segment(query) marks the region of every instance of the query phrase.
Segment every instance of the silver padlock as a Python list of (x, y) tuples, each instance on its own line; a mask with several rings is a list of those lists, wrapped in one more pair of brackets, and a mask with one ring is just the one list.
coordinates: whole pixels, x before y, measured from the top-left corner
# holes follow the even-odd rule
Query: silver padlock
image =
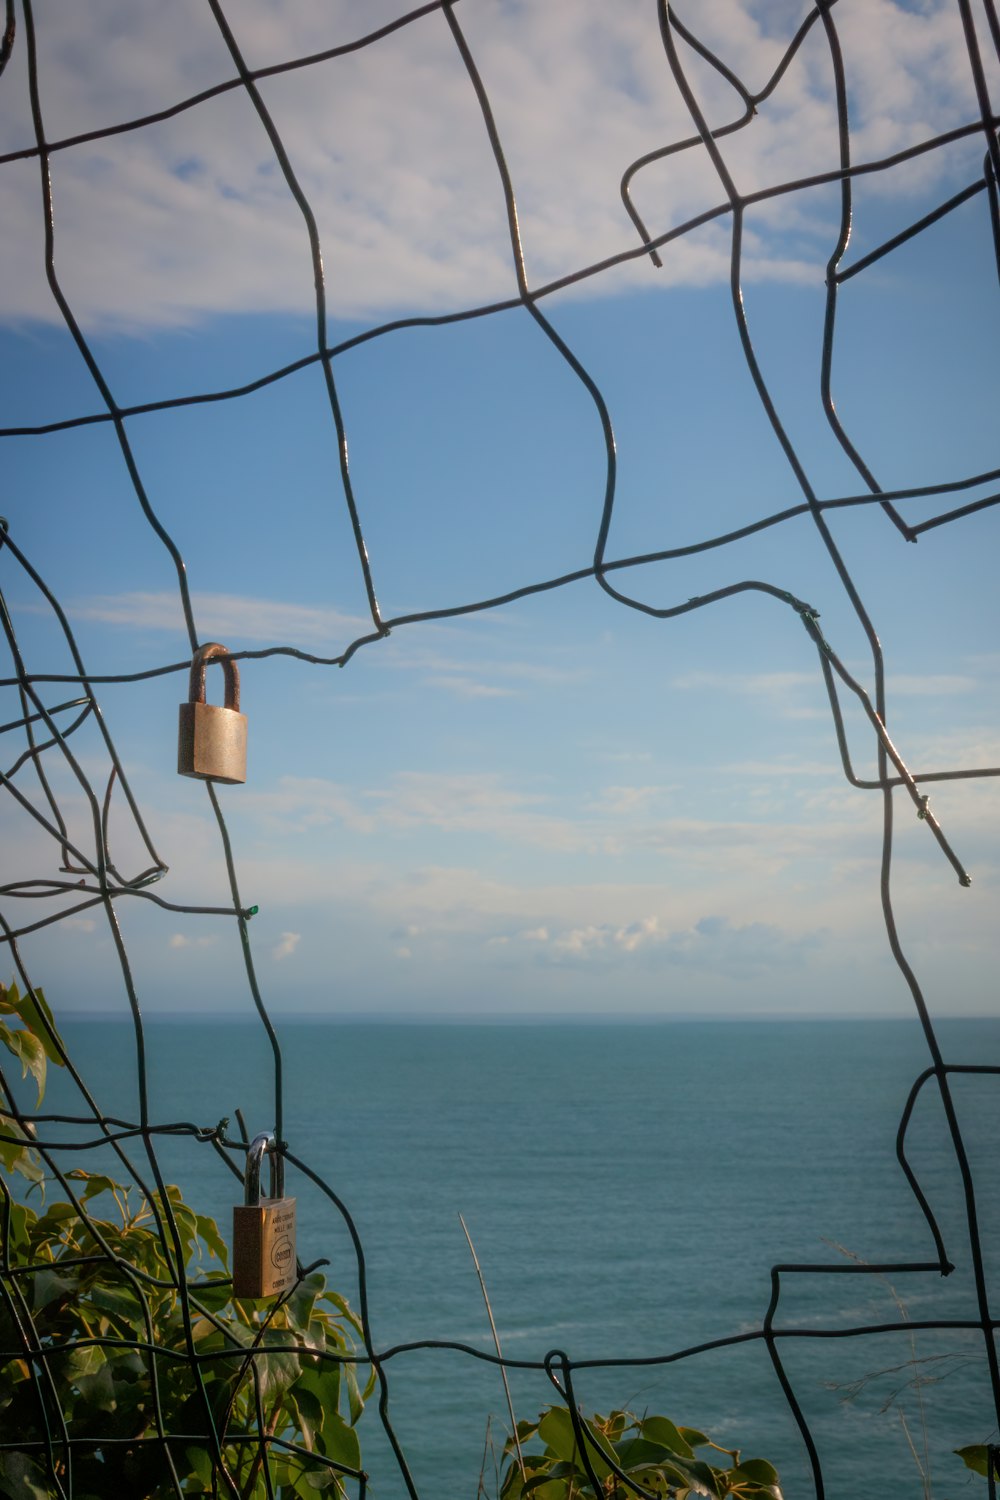
[[(189, 701), (180, 705), (178, 744), (178, 773), (188, 776), (231, 784), (243, 784), (246, 779), (247, 720), (239, 711), (240, 695), (239, 673), (235, 662), (227, 658), (226, 648), (218, 643), (206, 643), (195, 652), (190, 669)], [(225, 677), (225, 699), (222, 708), (206, 703), (206, 671), (209, 660), (224, 657), (221, 663)]]
[[(283, 1159), (277, 1150), (274, 1137), (265, 1132), (255, 1136), (248, 1150), (244, 1180), (244, 1204), (233, 1208), (233, 1296), (240, 1298), (255, 1298), (275, 1296), (292, 1288), (296, 1275), (296, 1200), (283, 1195), (284, 1183)], [(259, 1192), (262, 1161), (265, 1154), (269, 1155), (271, 1196), (263, 1200)]]

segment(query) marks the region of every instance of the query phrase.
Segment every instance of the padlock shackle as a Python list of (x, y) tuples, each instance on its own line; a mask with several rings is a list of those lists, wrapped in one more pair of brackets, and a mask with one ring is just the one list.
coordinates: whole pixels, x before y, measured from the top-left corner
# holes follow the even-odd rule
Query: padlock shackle
[(284, 1167), (283, 1156), (279, 1153), (274, 1135), (264, 1131), (254, 1137), (248, 1149), (244, 1177), (244, 1201), (247, 1206), (257, 1206), (260, 1202), (260, 1180), (263, 1158), (266, 1153), (270, 1159), (270, 1198), (280, 1198), (284, 1196)]
[(229, 655), (226, 647), (218, 643), (205, 643), (195, 652), (191, 663), (189, 685), (189, 702), (203, 704), (206, 700), (206, 668), (211, 660), (221, 658), (225, 679), (224, 708), (238, 712), (240, 704), (240, 683), (237, 665)]

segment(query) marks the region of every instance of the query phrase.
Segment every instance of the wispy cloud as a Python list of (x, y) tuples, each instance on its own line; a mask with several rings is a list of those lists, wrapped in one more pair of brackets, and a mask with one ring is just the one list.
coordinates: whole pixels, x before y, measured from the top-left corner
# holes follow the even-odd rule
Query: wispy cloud
[(295, 953), (301, 941), (302, 934), (294, 931), (286, 931), (281, 934), (280, 942), (271, 950), (271, 957), (276, 961), (283, 961)]
[(719, 770), (734, 776), (753, 778), (783, 779), (787, 777), (800, 778), (821, 778), (828, 781), (840, 775), (839, 770), (832, 762), (812, 761), (791, 761), (780, 759), (769, 761), (749, 761), (737, 762), (720, 766)]
[(653, 805), (664, 797), (672, 789), (659, 785), (613, 785), (602, 789), (601, 794), (590, 803), (590, 809), (602, 816), (613, 818), (628, 818), (647, 813)]
[(598, 748), (593, 751), (594, 757), (598, 760), (615, 764), (646, 764), (653, 760), (652, 752), (647, 750), (606, 750)]
[(461, 631), (452, 626), (452, 633), (459, 636), (458, 647), (449, 654), (429, 648), (413, 637), (396, 650), (379, 658), (379, 668), (412, 674), (420, 673), (422, 684), (467, 699), (508, 698), (525, 695), (533, 689), (557, 688), (586, 680), (587, 672), (584, 667), (559, 660), (559, 652), (553, 649), (550, 660), (526, 660), (513, 656), (493, 638), (484, 646), (480, 632)]
[(698, 671), (679, 675), (672, 680), (672, 686), (679, 690), (697, 690), (706, 689), (752, 696), (784, 697), (795, 690), (804, 687), (812, 688), (823, 681), (819, 669), (810, 673), (783, 671), (744, 674)]
[[(226, 594), (195, 594), (191, 598), (201, 637), (221, 636), (229, 645), (232, 641), (305, 642), (334, 650), (365, 627), (365, 621), (330, 608)], [(69, 606), (71, 618), (96, 621), (117, 627), (155, 631), (183, 631), (183, 617), (178, 596), (167, 592), (135, 592), (83, 600)]]
[(513, 689), (458, 674), (432, 676), (423, 679), (425, 685), (443, 689), (462, 699), (508, 698), (513, 696)]
[(980, 685), (973, 677), (963, 674), (928, 674), (924, 675), (902, 674), (891, 674), (888, 679), (887, 690), (890, 695), (898, 695), (912, 697), (936, 697), (961, 695), (977, 691)]
[(651, 915), (618, 926), (608, 923), (579, 926), (548, 934), (542, 955), (549, 962), (620, 962), (623, 958), (654, 953), (659, 961), (725, 970), (759, 971), (800, 961), (823, 941), (821, 932), (791, 933), (769, 923), (755, 922), (740, 924), (716, 915), (702, 917), (686, 928), (671, 927), (661, 916)]
[[(785, 718), (797, 720), (821, 720), (829, 717), (825, 687), (818, 666), (816, 672), (779, 671), (741, 674), (737, 673), (698, 671), (677, 675), (670, 684), (678, 691), (709, 691), (720, 695), (758, 698), (768, 704), (771, 711)], [(925, 698), (958, 697), (979, 690), (982, 685), (969, 673), (892, 673), (887, 674), (886, 689), (888, 698)], [(874, 685), (869, 682), (870, 671), (861, 666), (854, 669), (858, 682), (874, 698)], [(851, 708), (857, 701), (850, 689), (838, 684), (842, 703)]]
[(365, 791), (364, 798), (381, 824), (404, 831), (428, 826), (451, 833), (474, 833), (558, 849), (578, 849), (590, 843), (589, 831), (576, 825), (572, 819), (547, 812), (543, 794), (521, 790), (495, 775), (407, 772), (398, 774), (387, 787)]
[(274, 790), (262, 791), (248, 788), (243, 799), (247, 812), (255, 812), (270, 824), (303, 832), (340, 822), (357, 833), (373, 832), (377, 824), (374, 815), (359, 805), (357, 793), (345, 786), (322, 778), (303, 778), (283, 777)]
[[(302, 185), (315, 206), (338, 312), (359, 317), (405, 307), (437, 310), (507, 297), (514, 289), (501, 190), (473, 93), (444, 18), (435, 12), (353, 56), (267, 80), (263, 90)], [(212, 312), (309, 310), (313, 289), (304, 226), (242, 89), (155, 126), (78, 148), (53, 159), (58, 260), (69, 299), (85, 324), (126, 327), (189, 324)], [(691, 133), (690, 119), (663, 55), (653, 9), (579, 0), (574, 5), (458, 7), (493, 103), (519, 199), (530, 278), (540, 283), (636, 243), (617, 194), (621, 173), (632, 160)], [(42, 100), (50, 139), (136, 116), (232, 77), (232, 62), (208, 10), (186, 6), (182, 25), (172, 9), (105, 0), (100, 5), (52, 7), (40, 31)], [(974, 108), (958, 17), (942, 0), (911, 8), (888, 0), (869, 0), (838, 18), (851, 71), (857, 157), (891, 151), (970, 115)], [(837, 134), (828, 49), (820, 26), (749, 126), (721, 147), (743, 191), (837, 165)], [(267, 8), (247, 2), (231, 23), (252, 66), (269, 64), (358, 38), (378, 22), (372, 0), (346, 0), (337, 7)], [(697, 33), (754, 89), (762, 87), (800, 20), (801, 8), (714, 0), (699, 7)], [(57, 318), (37, 255), (38, 189), (31, 171), (5, 168), (4, 225), (10, 247), (0, 293), (7, 318)], [(756, 213), (746, 235), (748, 275), (793, 278), (816, 274), (821, 209), (784, 199)], [(654, 234), (722, 201), (723, 193), (702, 151), (689, 151), (647, 167), (636, 180), (635, 193)], [(728, 227), (724, 221), (672, 246), (654, 284), (704, 284), (729, 275)], [(696, 66), (692, 76), (713, 125), (736, 118), (742, 108), (731, 87), (713, 71)], [(5, 149), (32, 143), (27, 109), (8, 115)], [(617, 285), (653, 284), (651, 268), (640, 259), (618, 274)], [(885, 182), (886, 195), (913, 183), (913, 172)], [(936, 161), (923, 162), (924, 178), (943, 170)]]
[(523, 786), (494, 773), (399, 772), (381, 784), (358, 789), (316, 778), (284, 777), (273, 791), (246, 790), (241, 803), (247, 812), (260, 814), (270, 832), (292, 829), (303, 835), (338, 823), (358, 836), (371, 835), (373, 852), (385, 834), (422, 838), (431, 831), (455, 838), (476, 837), (485, 853), (512, 845), (590, 859), (652, 857), (666, 870), (685, 870), (690, 878), (759, 879), (820, 861), (832, 872), (859, 847), (859, 840), (877, 837), (878, 807), (873, 800), (835, 784), (830, 770), (831, 785), (804, 809), (784, 798), (756, 822), (747, 817), (655, 815), (657, 799), (670, 790), (662, 787), (617, 787), (583, 807), (567, 809), (545, 781)]
[(215, 935), (204, 935), (192, 937), (181, 933), (174, 933), (169, 940), (169, 947), (173, 950), (183, 950), (192, 948), (201, 949), (213, 946), (216, 940)]

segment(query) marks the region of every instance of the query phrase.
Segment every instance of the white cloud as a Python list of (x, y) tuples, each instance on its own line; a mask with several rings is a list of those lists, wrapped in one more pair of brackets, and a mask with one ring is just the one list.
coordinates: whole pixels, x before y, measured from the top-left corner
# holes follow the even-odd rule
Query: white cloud
[(829, 783), (819, 800), (808, 803), (801, 823), (787, 797), (770, 809), (767, 821), (738, 817), (652, 816), (651, 807), (665, 788), (615, 788), (583, 809), (566, 809), (556, 798), (557, 789), (543, 781), (527, 789), (495, 773), (398, 772), (381, 785), (360, 789), (318, 778), (282, 777), (274, 791), (246, 790), (240, 801), (245, 812), (257, 812), (272, 829), (306, 834), (339, 824), (359, 835), (419, 835), (431, 830), (454, 837), (474, 836), (495, 847), (509, 844), (594, 858), (645, 854), (694, 872), (725, 867), (727, 871), (777, 870), (815, 859), (836, 860), (857, 846), (859, 836), (877, 836), (879, 812), (872, 798), (843, 786), (835, 764), (824, 768)]
[[(468, 77), (443, 14), (438, 11), (347, 57), (264, 80), (260, 88), (319, 220), (331, 305), (340, 315), (368, 317), (399, 309), (443, 310), (511, 296), (515, 286), (499, 179)], [(310, 311), (313, 285), (305, 228), (248, 98), (239, 88), (161, 124), (55, 153), (56, 269), (83, 324), (128, 327), (186, 324), (218, 311)], [(529, 279), (537, 285), (637, 244), (617, 194), (629, 162), (693, 131), (663, 54), (654, 8), (639, 0), (577, 0), (571, 5), (503, 5), (466, 0), (455, 9), (489, 90), (518, 197)], [(97, 0), (85, 6), (48, 6), (38, 15), (42, 104), (49, 140), (141, 115), (233, 76), (233, 64), (208, 11), (189, 0), (164, 7), (133, 0)], [(851, 73), (856, 156), (893, 151), (975, 113), (958, 15), (941, 0), (918, 12), (887, 0), (837, 8)], [(744, 192), (837, 165), (837, 138), (828, 47), (818, 24), (776, 90), (746, 128), (721, 145)], [(231, 22), (241, 46), (259, 67), (361, 36), (397, 8), (356, 0), (331, 8), (244, 0)], [(37, 170), (31, 161), (0, 167), (0, 196), (6, 240), (1, 317), (57, 318), (42, 268)], [(701, 0), (697, 33), (754, 88), (762, 87), (801, 18), (801, 9), (748, 0)], [(789, 197), (751, 213), (746, 242), (749, 276), (815, 277), (824, 253), (815, 235), (832, 206), (814, 193), (806, 204)], [(723, 200), (722, 190), (704, 152), (696, 148), (657, 162), (637, 174), (633, 193), (654, 235)], [(643, 257), (615, 275), (614, 285), (703, 284), (729, 275), (728, 222), (724, 219), (668, 247), (658, 274)], [(681, 53), (706, 112), (715, 125), (738, 117), (742, 108), (731, 87), (682, 45)], [(33, 142), (19, 46), (4, 81), (8, 102), (0, 149), (17, 149)], [(942, 176), (946, 165), (927, 159), (914, 171), (886, 175), (884, 193)], [(980, 145), (953, 153), (940, 197), (965, 184)]]
[[(446, 654), (427, 647), (422, 636), (410, 635), (393, 640), (393, 650), (379, 655), (378, 668), (411, 674), (424, 672), (423, 682), (470, 696), (508, 696), (526, 687), (555, 687), (581, 682), (587, 678), (587, 670), (577, 664), (561, 664), (557, 661), (527, 661), (510, 656), (510, 645), (505, 641), (498, 645), (494, 638), (496, 630), (509, 630), (513, 622), (509, 611), (501, 615), (492, 613), (485, 619), (475, 616), (459, 625), (433, 627), (455, 639), (455, 650), (466, 654)], [(489, 630), (488, 655), (483, 652), (483, 625)]]
[(425, 685), (444, 689), (463, 699), (504, 698), (513, 696), (512, 690), (493, 683), (488, 683), (455, 674), (434, 676), (423, 679)]
[(888, 694), (915, 697), (933, 697), (961, 695), (977, 691), (980, 685), (972, 676), (960, 674), (929, 674), (923, 675), (901, 674), (891, 674), (888, 680), (887, 689)]
[(216, 940), (213, 935), (204, 935), (191, 938), (181, 933), (174, 933), (169, 940), (169, 947), (173, 950), (181, 950), (193, 948), (206, 948), (212, 946)]
[(822, 676), (818, 669), (814, 672), (778, 671), (746, 674), (699, 671), (684, 674), (673, 679), (672, 686), (680, 690), (694, 690), (707, 689), (753, 696), (766, 696), (785, 697), (797, 688), (812, 688), (822, 684)]
[(592, 922), (551, 932), (541, 928), (534, 936), (544, 945), (540, 954), (549, 962), (617, 963), (641, 954), (655, 954), (658, 960), (710, 969), (758, 971), (802, 961), (808, 952), (818, 947), (824, 938), (819, 931), (785, 931), (770, 922), (733, 923), (721, 916), (705, 916), (684, 927), (673, 926), (663, 917), (653, 914), (621, 924)]
[[(682, 674), (672, 680), (672, 687), (681, 691), (707, 691), (728, 696), (754, 697), (767, 702), (770, 711), (792, 720), (829, 720), (829, 710), (825, 686), (818, 666), (815, 672), (779, 671), (740, 674), (734, 673), (699, 671)], [(886, 679), (887, 699), (955, 697), (982, 690), (983, 684), (968, 673), (896, 673), (889, 670)], [(837, 685), (842, 705), (849, 710), (857, 706), (855, 695), (838, 680)], [(853, 674), (874, 699), (874, 686), (867, 681), (871, 669), (855, 666)]]
[(917, 737), (913, 752), (914, 765), (921, 770), (963, 769), (982, 769), (1000, 766), (1000, 741), (995, 730), (988, 726), (963, 726), (928, 734), (926, 728)]
[(613, 785), (603, 789), (592, 805), (593, 810), (602, 816), (624, 818), (647, 812), (651, 804), (662, 798), (669, 789), (658, 785), (631, 786)]
[(406, 772), (398, 773), (386, 787), (366, 791), (363, 795), (379, 825), (406, 832), (428, 827), (451, 833), (471, 833), (490, 835), (520, 843), (569, 850), (588, 846), (593, 842), (591, 832), (571, 819), (543, 811), (545, 797), (539, 792), (527, 792), (506, 783), (500, 776), (484, 773), (461, 774)]
[(828, 781), (839, 776), (839, 769), (833, 762), (813, 761), (801, 761), (793, 762), (781, 759), (770, 761), (747, 761), (728, 764), (719, 767), (720, 771), (736, 776), (755, 778), (818, 777)]
[[(367, 625), (365, 621), (330, 608), (233, 595), (194, 593), (191, 599), (201, 639), (219, 636), (227, 641), (307, 642), (329, 648), (332, 654)], [(70, 605), (68, 612), (72, 618), (96, 621), (130, 629), (183, 631), (183, 617), (178, 595), (167, 592), (133, 592), (117, 595), (96, 597)]]
[(301, 942), (302, 934), (291, 931), (286, 931), (281, 934), (280, 942), (272, 950), (272, 958), (276, 961), (281, 961), (293, 955)]
[(263, 792), (248, 788), (242, 800), (247, 812), (256, 812), (269, 822), (302, 832), (340, 821), (358, 833), (372, 832), (377, 822), (372, 815), (358, 806), (358, 795), (349, 788), (322, 778), (281, 777), (275, 790)]
[(639, 750), (611, 751), (598, 749), (593, 752), (598, 760), (618, 764), (642, 764), (649, 763), (653, 758), (652, 752), (645, 750)]

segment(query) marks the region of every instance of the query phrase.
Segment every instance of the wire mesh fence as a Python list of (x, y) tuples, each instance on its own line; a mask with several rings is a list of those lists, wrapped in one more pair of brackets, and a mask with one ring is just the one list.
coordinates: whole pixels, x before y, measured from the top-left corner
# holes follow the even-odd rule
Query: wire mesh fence
[[(19, 708), (1, 728), (6, 746), (2, 784), (13, 817), (41, 830), (60, 866), (56, 872), (7, 871), (0, 922), (15, 983), (3, 993), (9, 1049), (41, 1080), (47, 1062), (68, 1069), (80, 1097), (75, 1114), (44, 1114), (3, 1074), (2, 1353), (11, 1392), (0, 1444), (0, 1474), (11, 1495), (120, 1493), (265, 1495), (367, 1486), (353, 1427), (368, 1379), (397, 1467), (399, 1492), (419, 1493), (391, 1420), (395, 1362), (418, 1348), (545, 1374), (567, 1411), (592, 1492), (658, 1494), (611, 1462), (577, 1408), (579, 1372), (631, 1361), (577, 1361), (558, 1348), (531, 1362), (443, 1340), (380, 1349), (373, 1335), (364, 1249), (348, 1208), (286, 1135), (283, 1052), (254, 965), (252, 922), (215, 781), (205, 780), (230, 898), (214, 906), (171, 901), (156, 888), (167, 872), (103, 712), (104, 696), (171, 673), (183, 681), (204, 641), (181, 550), (157, 510), (133, 438), (134, 424), (183, 408), (235, 405), (310, 368), (319, 376), (339, 461), (339, 487), (370, 622), (335, 656), (279, 644), (219, 652), (227, 663), (291, 657), (321, 672), (377, 651), (390, 633), (478, 613), (589, 581), (617, 605), (666, 623), (747, 594), (765, 597), (814, 648), (847, 783), (882, 800), (881, 904), (887, 942), (920, 1022), (930, 1062), (914, 1083), (897, 1133), (897, 1159), (923, 1215), (932, 1252), (873, 1266), (836, 1260), (775, 1265), (759, 1326), (638, 1363), (666, 1365), (748, 1342), (764, 1345), (807, 1455), (817, 1498), (827, 1494), (820, 1455), (787, 1365), (788, 1341), (959, 1329), (980, 1335), (993, 1406), (1000, 1420), (1000, 1377), (974, 1173), (952, 1093), (956, 1078), (1000, 1069), (944, 1056), (921, 983), (898, 935), (892, 898), (894, 812), (900, 799), (912, 808), (961, 887), (972, 879), (929, 803), (928, 784), (1000, 776), (1000, 767), (956, 765), (913, 770), (887, 727), (887, 671), (876, 620), (837, 543), (837, 514), (867, 507), (884, 515), (886, 570), (897, 547), (966, 522), (1000, 502), (1000, 468), (913, 487), (885, 489), (833, 404), (841, 288), (878, 275), (895, 255), (971, 204), (1000, 264), (1000, 148), (989, 83), (1000, 47), (1000, 21), (993, 0), (956, 0), (973, 103), (967, 116), (878, 156), (857, 153), (850, 109), (852, 82), (838, 26), (851, 0), (808, 7), (784, 39), (766, 79), (745, 79), (738, 55), (719, 56), (665, 0), (643, 12), (664, 80), (690, 121), (682, 134), (622, 167), (621, 200), (631, 244), (538, 286), (528, 276), (505, 140), (465, 24), (474, 0), (435, 0), (326, 50), (252, 67), (240, 45), (241, 19), (209, 0), (206, 9), (229, 62), (216, 83), (145, 114), (55, 140), (46, 131), (46, 75), (38, 45), (49, 8), (7, 0), (0, 91), (20, 79), (30, 140), (0, 156), (0, 172), (33, 171), (48, 292), (91, 380), (95, 404), (59, 421), (0, 428), (0, 439), (56, 443), (60, 434), (88, 427), (107, 433), (145, 523), (174, 570), (175, 605), (191, 655), (132, 672), (94, 673), (83, 656), (66, 607), (19, 536), (19, 515), (36, 497), (10, 493), (0, 546), (0, 613), (10, 665), (2, 684)], [(349, 352), (412, 327), (451, 328), (521, 310), (584, 393), (600, 446), (600, 509), (591, 562), (484, 597), (456, 598), (440, 608), (384, 614), (366, 544), (367, 499), (349, 472), (341, 368)], [(238, 385), (122, 405), (64, 285), (54, 164), (69, 183), (76, 152), (187, 115), (209, 133), (213, 102), (240, 95), (301, 218), (315, 292), (315, 348), (274, 370), (250, 371)], [(338, 342), (333, 337), (316, 209), (268, 102), (268, 82), (321, 71), (432, 27), (446, 34), (487, 138), (508, 237), (510, 295), (485, 304), (391, 319)], [(611, 553), (618, 459), (610, 400), (546, 308), (557, 294), (636, 264), (654, 275), (706, 225), (726, 226), (732, 316), (748, 379), (801, 498), (795, 504), (685, 545), (626, 557)], [(214, 1224), (186, 1207), (161, 1170), (162, 1142), (180, 1138), (214, 1151), (241, 1182), (251, 1133), (239, 1122), (160, 1121), (149, 1106), (146, 1028), (118, 913), (130, 902), (231, 922), (239, 935), (247, 989), (273, 1055), (273, 1136), (280, 1156), (342, 1215), (357, 1257), (357, 1315), (329, 1292), (317, 1265), (303, 1266), (264, 1311), (232, 1302), (228, 1279), (191, 1273), (193, 1243), (213, 1244)], [(857, 493), (827, 494), (791, 435), (754, 344), (741, 290), (753, 212), (807, 197), (820, 188), (837, 192), (838, 218), (826, 267), (818, 400), (828, 428), (857, 474)], [(968, 1317), (810, 1328), (782, 1323), (781, 1294), (800, 1277), (949, 1275), (953, 1257), (906, 1148), (913, 1109), (926, 1090), (938, 1091), (961, 1184), (976, 1305)], [(108, 1115), (78, 1072), (22, 953), (25, 937), (91, 917), (107, 925), (135, 1031), (138, 1111), (134, 1119)], [(721, 558), (737, 542), (799, 523), (812, 526), (870, 649), (864, 674), (824, 635), (817, 607), (782, 583), (747, 576), (664, 606), (652, 604), (629, 582), (654, 565), (700, 554)], [(837, 124), (825, 170), (741, 189), (730, 145), (764, 128), (804, 48), (823, 49)], [(946, 171), (948, 192), (911, 223), (853, 260), (848, 252), (856, 186), (967, 144), (979, 152), (980, 170), (968, 181)], [(650, 170), (672, 171), (697, 156), (715, 193), (710, 205), (660, 230), (640, 204)], [(6, 594), (26, 582), (56, 623), (73, 670), (38, 672), (22, 652)], [(70, 1209), (30, 1217), (10, 1172), (31, 1180), (42, 1172), (58, 1184)], [(859, 773), (849, 744), (849, 714), (859, 712), (875, 746), (876, 776)], [(126, 807), (140, 856), (131, 869), (110, 845), (113, 807)], [(103, 785), (73, 743), (83, 728), (97, 733), (111, 768)], [(71, 1167), (110, 1147), (131, 1197), (103, 1174)], [(75, 831), (64, 807), (68, 785), (89, 810), (86, 838)], [(708, 82), (725, 84), (735, 109), (720, 116)], [(18, 902), (43, 903), (44, 914), (18, 921)], [(933, 501), (932, 514), (912, 522), (914, 501)], [(106, 1193), (117, 1193), (118, 1214), (107, 1218)], [(279, 1397), (295, 1391), (291, 1417)]]

